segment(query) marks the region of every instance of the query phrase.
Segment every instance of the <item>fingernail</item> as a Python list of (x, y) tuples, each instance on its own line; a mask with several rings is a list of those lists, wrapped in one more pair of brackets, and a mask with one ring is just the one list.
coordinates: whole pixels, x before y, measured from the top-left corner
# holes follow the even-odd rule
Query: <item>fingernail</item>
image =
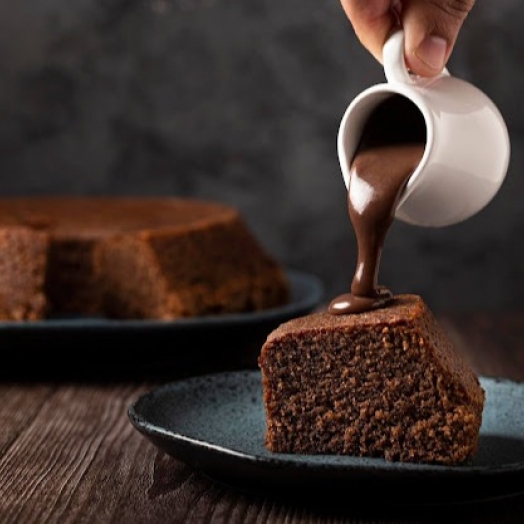
[(421, 43), (415, 51), (417, 58), (430, 68), (439, 72), (444, 68), (447, 49), (447, 42), (443, 38), (436, 36), (427, 36)]

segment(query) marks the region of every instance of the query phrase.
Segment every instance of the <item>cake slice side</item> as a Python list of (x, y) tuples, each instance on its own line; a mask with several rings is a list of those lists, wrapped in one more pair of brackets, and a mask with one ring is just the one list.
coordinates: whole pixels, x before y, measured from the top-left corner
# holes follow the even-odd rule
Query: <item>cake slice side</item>
[(259, 358), (263, 387), (263, 399), (266, 412), (266, 446), (273, 452), (316, 454), (345, 454), (359, 456), (381, 457), (393, 461), (459, 464), (471, 458), (477, 451), (484, 399), (484, 392), (475, 374), (454, 348), (452, 343), (422, 299), (415, 295), (401, 295), (390, 307), (357, 315), (332, 315), (326, 312), (315, 313), (286, 322), (271, 333), (262, 348)]

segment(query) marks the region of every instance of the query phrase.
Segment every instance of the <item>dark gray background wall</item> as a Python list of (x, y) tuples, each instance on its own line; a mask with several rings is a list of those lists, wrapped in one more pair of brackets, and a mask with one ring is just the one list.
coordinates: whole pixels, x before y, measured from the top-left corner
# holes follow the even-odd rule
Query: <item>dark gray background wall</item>
[[(314, 273), (323, 279), (328, 296), (347, 291), (353, 273), (356, 253), (354, 237), (347, 213), (346, 195), (336, 155), (336, 135), (341, 115), (352, 98), (369, 85), (383, 81), (383, 70), (359, 44), (337, 0), (5, 0), (0, 3), (0, 195), (51, 194), (103, 194), (176, 195), (220, 200), (238, 206), (264, 245), (287, 266)], [(449, 65), (450, 72), (477, 85), (491, 96), (507, 121), (513, 148), (509, 171), (501, 191), (483, 211), (460, 225), (434, 230), (394, 222), (383, 253), (380, 281), (396, 292), (419, 292), (434, 310), (500, 309), (524, 306), (524, 104), (524, 8), (519, 0), (478, 1), (463, 29)]]

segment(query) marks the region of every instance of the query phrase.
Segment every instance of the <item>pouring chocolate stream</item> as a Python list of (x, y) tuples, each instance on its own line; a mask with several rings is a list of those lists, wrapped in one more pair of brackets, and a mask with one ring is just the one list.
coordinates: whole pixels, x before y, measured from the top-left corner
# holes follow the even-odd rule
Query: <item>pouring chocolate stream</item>
[(408, 99), (400, 95), (395, 95), (388, 98), (373, 111), (365, 125), (358, 147), (351, 163), (348, 191), (348, 211), (357, 239), (357, 262), (349, 293), (345, 293), (334, 298), (329, 304), (328, 311), (333, 314), (345, 314), (358, 313), (387, 305), (393, 299), (393, 294), (389, 289), (378, 284), (380, 262), (387, 233), (394, 219), (396, 207), (405, 185), (422, 158), (426, 139), (426, 130), (423, 116), (416, 106)]

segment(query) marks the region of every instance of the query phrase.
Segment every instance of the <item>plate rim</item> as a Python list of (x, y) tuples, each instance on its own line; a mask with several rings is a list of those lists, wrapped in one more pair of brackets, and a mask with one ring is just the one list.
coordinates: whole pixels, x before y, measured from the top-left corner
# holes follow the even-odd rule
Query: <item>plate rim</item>
[[(321, 278), (313, 273), (293, 268), (283, 268), (290, 282), (292, 297), (289, 302), (281, 306), (245, 313), (231, 313), (170, 320), (152, 319), (111, 319), (99, 317), (87, 317), (76, 316), (37, 320), (26, 320), (22, 321), (0, 320), (0, 334), (4, 332), (21, 331), (63, 329), (82, 329), (86, 328), (110, 330), (133, 329), (187, 329), (215, 327), (231, 324), (239, 325), (264, 322), (270, 322), (274, 320), (312, 310), (322, 302), (325, 294), (325, 286)], [(300, 286), (308, 292), (297, 300), (293, 299), (293, 293), (297, 292)]]

